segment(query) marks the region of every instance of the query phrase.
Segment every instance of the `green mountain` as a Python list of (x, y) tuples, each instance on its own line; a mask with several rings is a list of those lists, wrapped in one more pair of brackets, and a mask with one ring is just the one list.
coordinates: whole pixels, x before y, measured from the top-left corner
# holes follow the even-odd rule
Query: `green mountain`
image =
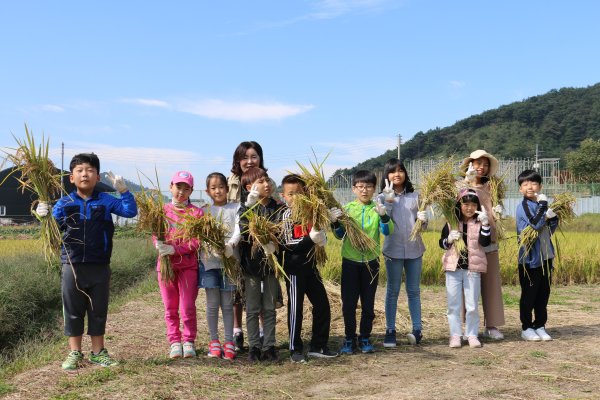
[[(440, 156), (448, 156), (454, 153), (464, 156), (477, 149), (484, 149), (497, 157), (516, 158), (533, 157), (537, 142), (544, 158), (561, 158), (563, 162), (567, 153), (577, 149), (585, 138), (600, 139), (600, 83), (584, 88), (563, 88), (559, 90), (554, 89), (545, 94), (532, 97), (472, 116), (457, 122), (451, 126), (417, 133), (401, 146), (401, 157), (403, 161)], [(360, 169), (381, 169), (388, 158), (397, 157), (397, 148), (388, 151), (381, 155), (367, 160), (352, 168), (337, 170), (334, 174), (349, 175)]]

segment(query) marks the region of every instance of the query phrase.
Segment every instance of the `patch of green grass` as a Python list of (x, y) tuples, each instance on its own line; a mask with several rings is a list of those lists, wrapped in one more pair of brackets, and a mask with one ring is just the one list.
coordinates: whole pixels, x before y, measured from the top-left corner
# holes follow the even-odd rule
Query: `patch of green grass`
[(16, 390), (11, 384), (8, 384), (1, 380), (0, 381), (0, 396), (2, 396)]
[(486, 366), (492, 363), (491, 361), (479, 358), (467, 362), (470, 364), (480, 366)]
[(540, 351), (534, 350), (536, 351), (532, 351), (530, 354), (531, 357), (547, 357), (547, 356), (546, 352)]
[(67, 393), (69, 394), (64, 394), (55, 396), (50, 399), (54, 400), (83, 400), (84, 398), (75, 393)]
[(58, 386), (64, 389), (72, 388), (77, 387), (83, 387), (92, 386), (96, 385), (100, 383), (104, 383), (114, 379), (117, 379), (118, 375), (116, 369), (106, 368), (101, 369), (95, 370), (88, 374), (80, 375), (75, 379), (71, 380), (64, 378), (59, 382)]
[(514, 308), (518, 308), (520, 303), (520, 297), (506, 292), (503, 292), (502, 294), (504, 306), (507, 307)]
[(580, 310), (589, 311), (594, 310), (595, 308), (591, 306), (584, 306), (580, 308)]

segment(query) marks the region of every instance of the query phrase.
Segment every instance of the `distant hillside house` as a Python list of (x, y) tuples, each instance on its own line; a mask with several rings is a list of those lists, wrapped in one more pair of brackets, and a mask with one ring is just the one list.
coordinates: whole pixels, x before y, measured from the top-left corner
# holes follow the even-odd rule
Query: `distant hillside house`
[[(14, 223), (29, 223), (35, 220), (35, 216), (31, 212), (32, 203), (38, 199), (37, 195), (27, 190), (23, 193), (17, 178), (21, 176), (20, 172), (16, 172), (10, 175), (14, 168), (8, 168), (0, 172), (0, 202), (0, 218), (2, 222), (7, 224)], [(65, 175), (63, 182), (67, 194), (76, 190), (75, 185), (71, 183), (69, 177)], [(98, 183), (95, 189), (101, 192), (114, 192), (114, 189), (102, 183)], [(60, 194), (56, 199), (60, 199)]]

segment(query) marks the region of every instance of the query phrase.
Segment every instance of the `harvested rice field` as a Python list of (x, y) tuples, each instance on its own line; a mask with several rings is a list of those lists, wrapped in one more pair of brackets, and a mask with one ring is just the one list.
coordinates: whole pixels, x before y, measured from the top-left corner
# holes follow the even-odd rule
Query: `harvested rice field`
[[(374, 334), (375, 354), (347, 356), (329, 360), (311, 360), (303, 366), (289, 362), (287, 346), (286, 306), (278, 310), (277, 340), (278, 353), (284, 360), (283, 365), (274, 366), (264, 362), (256, 366), (246, 365), (244, 352), (232, 362), (207, 358), (208, 333), (204, 317), (205, 299), (201, 290), (198, 300), (198, 359), (170, 361), (162, 301), (158, 290), (133, 298), (109, 316), (106, 339), (108, 348), (123, 364), (110, 370), (86, 362), (77, 372), (64, 372), (59, 367), (67, 351), (66, 343), (52, 348), (45, 365), (18, 374), (3, 384), (5, 399), (122, 399), (126, 398), (145, 399), (233, 398), (240, 399), (530, 399), (585, 399), (600, 398), (600, 286), (554, 286), (550, 301), (548, 330), (554, 341), (541, 343), (524, 342), (519, 338), (520, 326), (518, 315), (519, 287), (504, 287), (506, 326), (501, 329), (507, 337), (502, 341), (482, 340), (483, 348), (448, 348), (448, 330), (445, 315), (445, 289), (441, 286), (426, 286), (421, 289), (425, 339), (420, 346), (409, 346), (404, 336), (410, 327), (406, 296), (403, 288), (399, 300), (399, 348), (382, 348), (382, 337), (385, 328), (383, 315), (385, 287), (378, 288)], [(338, 286), (328, 282), (332, 311), (332, 329), (329, 347), (339, 350), (343, 341), (343, 326)], [(310, 336), (310, 316), (306, 311), (304, 323), (306, 349)], [(84, 341), (85, 354), (90, 346), (87, 337)]]

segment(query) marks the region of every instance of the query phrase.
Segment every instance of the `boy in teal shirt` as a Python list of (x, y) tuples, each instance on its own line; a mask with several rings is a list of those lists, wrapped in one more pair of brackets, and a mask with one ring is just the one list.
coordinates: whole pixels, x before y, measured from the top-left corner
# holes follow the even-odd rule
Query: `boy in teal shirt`
[[(344, 346), (341, 350), (341, 354), (353, 354), (358, 347), (364, 353), (373, 353), (374, 349), (369, 340), (375, 315), (374, 310), (375, 296), (378, 282), (379, 262), (381, 251), (379, 247), (367, 253), (363, 253), (352, 247), (350, 240), (346, 237), (344, 228), (337, 219), (342, 215), (342, 211), (334, 207), (328, 212), (336, 238), (343, 240), (342, 253), (342, 267), (341, 284), (342, 308), (344, 320), (346, 341)], [(380, 234), (387, 235), (393, 233), (394, 227), (385, 207), (380, 201), (376, 204), (372, 200), (377, 181), (375, 174), (371, 171), (361, 170), (355, 173), (352, 178), (352, 188), (358, 199), (346, 205), (345, 209), (351, 217), (357, 221), (362, 228), (375, 242), (380, 243)], [(359, 298), (362, 304), (358, 341), (356, 331), (356, 310)]]

